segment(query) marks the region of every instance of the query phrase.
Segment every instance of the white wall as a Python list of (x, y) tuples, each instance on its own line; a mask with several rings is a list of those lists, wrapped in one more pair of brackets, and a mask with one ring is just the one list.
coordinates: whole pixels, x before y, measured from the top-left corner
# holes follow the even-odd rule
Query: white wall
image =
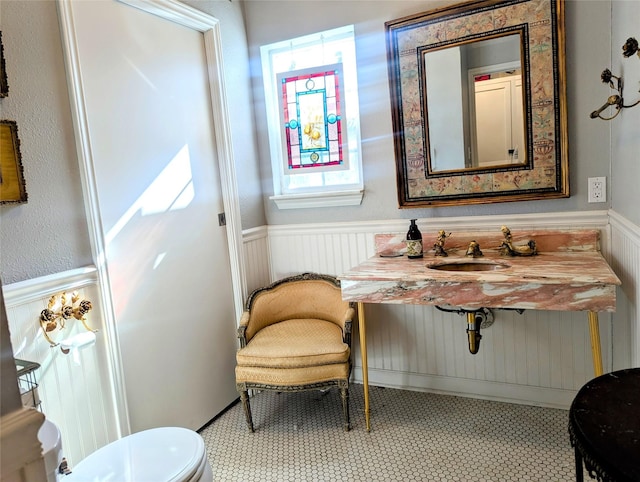
[[(620, 292), (620, 302), (614, 320), (620, 334), (616, 339), (626, 337), (626, 342), (631, 344), (631, 366), (640, 366), (640, 208), (640, 192), (638, 185), (640, 176), (640, 105), (629, 109), (625, 109), (612, 121), (606, 122), (598, 120), (598, 129), (604, 133), (611, 132), (610, 173), (609, 193), (612, 210), (613, 265), (623, 282)], [(600, 69), (609, 68), (613, 74), (622, 76), (624, 80), (624, 92), (625, 104), (630, 105), (640, 99), (640, 58), (637, 54), (629, 58), (622, 57), (622, 46), (630, 36), (640, 40), (640, 29), (637, 22), (640, 17), (640, 2), (615, 0), (612, 3), (611, 13), (613, 29), (611, 41), (611, 64), (601, 65)], [(604, 99), (613, 91), (601, 83), (598, 99)]]
[[(93, 264), (82, 195), (56, 6), (55, 0), (1, 0), (0, 5), (0, 18), (10, 95), (0, 100), (0, 118), (17, 121), (29, 202), (21, 205), (0, 205), (0, 273), (3, 283), (11, 283)], [(239, 176), (238, 188), (242, 222), (244, 229), (265, 224), (255, 143), (245, 35), (240, 2), (224, 0), (191, 1), (186, 2), (220, 20), (228, 89), (229, 119), (232, 125), (235, 159)]]
[[(640, 197), (638, 186), (640, 179), (640, 122), (640, 105), (633, 108), (625, 109), (611, 122), (598, 121), (598, 128), (604, 132), (611, 128), (611, 180), (610, 187), (611, 205), (614, 210), (636, 225), (640, 227)], [(622, 46), (628, 37), (634, 37), (640, 41), (640, 2), (616, 0), (612, 2), (612, 23), (615, 27), (611, 41), (611, 63), (598, 66), (602, 69), (609, 68), (613, 74), (622, 76), (624, 81), (624, 94), (625, 104), (629, 105), (640, 100), (640, 58), (637, 54), (629, 58), (622, 57)], [(602, 83), (598, 93), (603, 102), (613, 91)]]
[(91, 263), (91, 257), (71, 121), (71, 115), (57, 19), (55, 1), (37, 1), (27, 2), (4, 0), (0, 3), (0, 19), (9, 89), (9, 95), (0, 101), (1, 118), (17, 121), (28, 200), (27, 204), (0, 206), (0, 272), (3, 283), (10, 283), (82, 266)]
[[(640, 225), (639, 195), (632, 181), (640, 176), (637, 145), (632, 142), (640, 107), (626, 111), (611, 124), (587, 118), (596, 100), (608, 96), (608, 90), (598, 79), (603, 68), (611, 65), (612, 50), (615, 54), (613, 68), (624, 67), (629, 100), (633, 98), (638, 59), (621, 59), (620, 48), (627, 36), (638, 35), (635, 20), (640, 3), (618, 0), (566, 1), (566, 14), (571, 198), (559, 200), (408, 210), (397, 210), (384, 34), (384, 21), (448, 4), (455, 0), (353, 1), (325, 2), (310, 15), (308, 1), (267, 1), (189, 0), (185, 2), (220, 19), (229, 94), (230, 113), (238, 173), (243, 229), (272, 224), (451, 216), (599, 209), (604, 206), (587, 204), (587, 177), (610, 176), (613, 208), (635, 223)], [(5, 284), (92, 264), (79, 179), (55, 2), (48, 0), (33, 1), (3, 0), (0, 4), (0, 15), (10, 92), (0, 103), (1, 117), (18, 121), (29, 202), (23, 205), (0, 205), (0, 273)], [(278, 210), (268, 198), (272, 189), (266, 130), (258, 128), (265, 120), (258, 45), (348, 23), (356, 24), (364, 156), (365, 196), (362, 206), (319, 210)], [(616, 40), (610, 42), (612, 6)], [(251, 95), (246, 89), (249, 81), (255, 100), (255, 125)], [(613, 152), (609, 149), (612, 126), (615, 139)], [(249, 33), (245, 39), (243, 9)], [(262, 199), (269, 215), (265, 223)]]
[(268, 198), (273, 189), (269, 177), (268, 141), (265, 129), (257, 131), (268, 225), (321, 222), (408, 218), (433, 218), (447, 216), (578, 211), (605, 208), (609, 206), (594, 206), (587, 203), (587, 177), (609, 176), (609, 134), (588, 117), (600, 89), (601, 64), (607, 64), (610, 57), (609, 39), (611, 34), (610, 16), (611, 2), (607, 0), (588, 1), (566, 0), (567, 76), (570, 182), (572, 196), (567, 199), (466, 206), (398, 210), (397, 203), (384, 22), (451, 3), (456, 1), (412, 1), (408, 0), (323, 2), (321, 8), (313, 8), (310, 15), (310, 3), (302, 1), (245, 1), (245, 13), (255, 101), (256, 126), (264, 125), (265, 117), (259, 51), (261, 45), (351, 23), (355, 25), (359, 88), (365, 193), (362, 206), (307, 210), (278, 210)]
[[(238, 171), (241, 210), (244, 228), (256, 228), (245, 245), (247, 257), (257, 261), (248, 267), (248, 290), (264, 285), (270, 276), (266, 262), (270, 257), (265, 228), (262, 198), (266, 207), (268, 224), (289, 226), (293, 235), (295, 224), (377, 219), (431, 218), (494, 214), (586, 211), (611, 207), (621, 214), (613, 228), (612, 265), (624, 282), (619, 298), (623, 302), (613, 320), (611, 333), (613, 367), (624, 367), (631, 356), (640, 367), (640, 275), (637, 270), (640, 253), (640, 221), (638, 180), (640, 175), (638, 130), (640, 107), (626, 111), (611, 123), (589, 119), (588, 115), (610, 92), (599, 81), (602, 68), (609, 67), (625, 76), (628, 100), (635, 101), (639, 75), (637, 58), (622, 59), (619, 48), (629, 35), (638, 37), (639, 2), (618, 0), (567, 0), (566, 13), (571, 199), (401, 211), (397, 209), (384, 34), (384, 21), (453, 3), (457, 0), (352, 1), (322, 2), (321, 9), (306, 1), (266, 1), (188, 0), (184, 1), (220, 19), (225, 59), (230, 111)], [(8, 97), (0, 100), (0, 117), (17, 121), (29, 200), (28, 204), (0, 206), (0, 273), (3, 283), (13, 283), (92, 264), (79, 178), (55, 2), (48, 0), (1, 0), (0, 18), (10, 91)], [(278, 211), (268, 200), (272, 188), (265, 129), (259, 128), (265, 119), (258, 49), (260, 45), (349, 23), (356, 24), (366, 193), (362, 206), (311, 212), (307, 210)], [(587, 205), (586, 180), (593, 176), (610, 176), (611, 204)], [(330, 239), (339, 248), (342, 234)], [(292, 271), (298, 268), (293, 261), (285, 270)], [(244, 13), (248, 32), (245, 40)], [(3, 389), (3, 409), (7, 400)]]

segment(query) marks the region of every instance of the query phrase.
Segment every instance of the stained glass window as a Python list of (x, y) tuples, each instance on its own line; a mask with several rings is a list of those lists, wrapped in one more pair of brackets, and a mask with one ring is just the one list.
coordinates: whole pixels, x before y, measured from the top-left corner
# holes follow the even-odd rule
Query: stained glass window
[(284, 138), (286, 146), (285, 171), (292, 174), (314, 171), (343, 170), (349, 169), (348, 156), (343, 154), (343, 146), (346, 146), (346, 134), (343, 124), (342, 106), (344, 95), (342, 91), (342, 64), (334, 64), (315, 68), (282, 73), (278, 75), (278, 82), (281, 87), (281, 96), (280, 103), (283, 119)]
[(354, 29), (353, 25), (349, 25), (261, 46), (262, 74), (265, 96), (266, 117), (264, 125), (269, 137), (269, 147), (273, 179), (273, 200), (281, 209), (360, 204), (363, 193), (362, 160), (361, 153), (357, 69)]

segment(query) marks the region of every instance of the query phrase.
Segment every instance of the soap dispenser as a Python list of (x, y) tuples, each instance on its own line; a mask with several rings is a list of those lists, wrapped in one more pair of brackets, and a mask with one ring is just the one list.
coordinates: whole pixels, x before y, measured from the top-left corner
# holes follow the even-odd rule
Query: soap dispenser
[(421, 258), (423, 257), (423, 253), (422, 236), (416, 224), (416, 219), (412, 219), (406, 239), (407, 251), (407, 255), (409, 259)]

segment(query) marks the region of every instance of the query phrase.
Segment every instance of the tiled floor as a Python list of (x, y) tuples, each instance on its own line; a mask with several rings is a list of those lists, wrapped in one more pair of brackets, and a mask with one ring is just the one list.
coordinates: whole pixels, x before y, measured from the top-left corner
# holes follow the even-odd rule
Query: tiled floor
[(252, 410), (256, 433), (248, 432), (241, 405), (237, 404), (201, 432), (206, 444), (215, 481), (466, 481), (539, 481), (550, 482), (575, 480), (573, 454), (567, 434), (568, 411), (400, 390), (371, 387), (372, 432), (366, 433), (364, 426), (362, 385), (353, 384), (350, 389), (352, 429), (349, 433), (342, 430), (342, 411), (338, 392), (334, 389), (325, 393), (317, 392), (285, 393), (261, 392), (252, 399)]

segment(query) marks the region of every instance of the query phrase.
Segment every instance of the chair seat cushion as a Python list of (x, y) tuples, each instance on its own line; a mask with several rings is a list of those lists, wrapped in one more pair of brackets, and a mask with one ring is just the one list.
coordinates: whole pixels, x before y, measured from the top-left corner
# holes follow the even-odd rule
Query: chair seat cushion
[(287, 368), (302, 368), (333, 364), (343, 364), (349, 362), (350, 352), (349, 346), (343, 342), (341, 329), (336, 324), (324, 320), (312, 319), (291, 319), (276, 323), (264, 328), (254, 335), (246, 346), (238, 351), (236, 357), (238, 366), (282, 369)]
[(310, 387), (322, 385), (326, 386), (335, 384), (339, 379), (348, 382), (350, 374), (350, 366), (347, 362), (340, 364), (333, 364), (313, 367), (291, 368), (273, 368), (242, 366), (236, 366), (236, 383), (244, 386), (242, 389), (250, 388), (287, 387), (298, 390)]

